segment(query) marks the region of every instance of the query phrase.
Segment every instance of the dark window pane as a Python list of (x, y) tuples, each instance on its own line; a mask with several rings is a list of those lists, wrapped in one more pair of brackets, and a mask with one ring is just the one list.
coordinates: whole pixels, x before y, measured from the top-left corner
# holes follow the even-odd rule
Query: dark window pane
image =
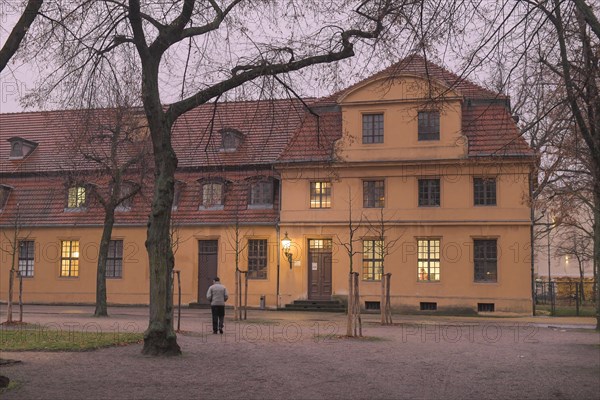
[(478, 240), (480, 239), (474, 241), (474, 263), (475, 281), (484, 282), (497, 282), (497, 239)]
[(435, 111), (423, 111), (418, 113), (418, 140), (440, 140), (440, 117), (439, 112)]
[(474, 178), (474, 205), (496, 205), (496, 178)]
[(418, 198), (418, 206), (440, 206), (440, 179), (419, 179)]
[(267, 279), (267, 239), (250, 239), (248, 242), (248, 279)]
[(363, 208), (383, 208), (385, 203), (385, 188), (383, 180), (378, 180), (374, 181), (363, 181)]
[(363, 144), (383, 143), (384, 128), (383, 121), (383, 114), (364, 114), (362, 123), (363, 133), (362, 131)]
[(123, 240), (111, 240), (109, 243), (106, 268), (106, 278), (122, 278), (123, 249)]
[(19, 244), (19, 252), (18, 265), (19, 273), (24, 277), (34, 277), (34, 241), (20, 241)]

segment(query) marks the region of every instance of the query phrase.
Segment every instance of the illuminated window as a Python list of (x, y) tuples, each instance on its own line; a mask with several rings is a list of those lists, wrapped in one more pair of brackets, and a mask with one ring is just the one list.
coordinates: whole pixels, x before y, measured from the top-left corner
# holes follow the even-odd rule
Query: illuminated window
[(19, 241), (19, 258), (18, 260), (19, 274), (24, 277), (34, 277), (34, 241)]
[(331, 208), (331, 182), (310, 182), (310, 208)]
[(496, 178), (474, 178), (474, 205), (496, 205)]
[(222, 208), (224, 196), (223, 195), (223, 184), (221, 183), (211, 182), (213, 183), (206, 183), (202, 185), (202, 201), (201, 208), (206, 209), (213, 209)]
[(363, 275), (362, 279), (365, 280), (380, 281), (382, 276), (383, 258), (383, 250), (384, 243), (380, 240), (363, 240)]
[(330, 239), (313, 239), (309, 240), (309, 248), (312, 250), (331, 250), (332, 248), (332, 240)]
[(123, 240), (110, 240), (109, 245), (107, 258), (106, 265), (106, 278), (122, 278), (123, 252)]
[(68, 189), (67, 207), (72, 209), (85, 207), (86, 203), (86, 191), (85, 187), (81, 186), (73, 186)]
[(418, 113), (418, 141), (436, 140), (440, 140), (440, 116), (439, 112), (435, 111), (423, 111)]
[(250, 239), (248, 242), (248, 279), (267, 279), (267, 239)]
[(385, 203), (385, 188), (383, 180), (375, 180), (371, 181), (363, 181), (363, 208), (383, 208)]
[(383, 114), (379, 113), (380, 114), (363, 114), (362, 119), (362, 143), (365, 144), (379, 143), (383, 143), (384, 137), (384, 123)]
[(479, 239), (474, 241), (474, 262), (475, 282), (497, 282), (497, 239), (487, 239), (483, 240)]
[(68, 241), (61, 241), (61, 268), (60, 277), (77, 277), (79, 270), (79, 241), (70, 240)]
[(436, 239), (423, 239), (418, 241), (418, 263), (417, 267), (418, 277), (418, 281), (428, 282), (440, 280), (440, 240)]

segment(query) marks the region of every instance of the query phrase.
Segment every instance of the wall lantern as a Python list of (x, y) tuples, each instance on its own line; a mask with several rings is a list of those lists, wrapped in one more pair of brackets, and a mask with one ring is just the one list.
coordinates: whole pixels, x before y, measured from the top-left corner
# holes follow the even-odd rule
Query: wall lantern
[(287, 232), (285, 232), (285, 236), (284, 237), (281, 241), (282, 248), (285, 256), (289, 263), (290, 267), (291, 270), (292, 268), (293, 256), (291, 252), (290, 253), (291, 245), (291, 241), (288, 236)]

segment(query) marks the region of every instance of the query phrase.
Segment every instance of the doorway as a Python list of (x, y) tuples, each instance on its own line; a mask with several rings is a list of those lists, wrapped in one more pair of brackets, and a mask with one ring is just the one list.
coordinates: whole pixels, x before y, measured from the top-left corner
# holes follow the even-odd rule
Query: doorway
[(198, 275), (198, 303), (201, 304), (206, 305), (210, 304), (206, 297), (207, 290), (212, 284), (213, 279), (217, 276), (218, 258), (218, 240), (199, 240)]
[(308, 283), (309, 281), (308, 296), (310, 300), (330, 300), (332, 292), (332, 239), (308, 239), (308, 245), (309, 249), (308, 256)]

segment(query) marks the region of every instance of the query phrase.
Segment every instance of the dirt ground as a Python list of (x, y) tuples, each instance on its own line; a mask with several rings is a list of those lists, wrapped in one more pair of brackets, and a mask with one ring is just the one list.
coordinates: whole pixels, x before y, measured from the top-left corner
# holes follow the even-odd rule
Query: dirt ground
[[(341, 337), (345, 332), (345, 316), (341, 314), (250, 311), (247, 322), (236, 322), (227, 317), (224, 335), (212, 335), (209, 310), (184, 310), (182, 318), (182, 333), (177, 337), (184, 355), (165, 359), (140, 355), (141, 344), (77, 353), (24, 352), (3, 352), (0, 356), (23, 362), (1, 367), (0, 374), (8, 376), (17, 386), (0, 394), (3, 399), (329, 399), (600, 399), (600, 335), (592, 330), (592, 319), (469, 318), (397, 316), (394, 326), (379, 326), (376, 315), (365, 315), (363, 328), (365, 339), (349, 339)], [(147, 308), (115, 309), (109, 319), (91, 318), (91, 309), (83, 307), (38, 307), (25, 314), (25, 321), (40, 324), (40, 334), (50, 334), (58, 329), (73, 331), (142, 331), (147, 325)]]

